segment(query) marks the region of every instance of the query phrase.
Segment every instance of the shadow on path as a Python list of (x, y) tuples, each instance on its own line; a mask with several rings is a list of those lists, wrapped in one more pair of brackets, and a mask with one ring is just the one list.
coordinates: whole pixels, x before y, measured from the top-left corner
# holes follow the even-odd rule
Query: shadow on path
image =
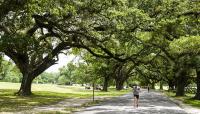
[(132, 93), (130, 93), (121, 97), (116, 98), (108, 100), (100, 104), (95, 106), (89, 107), (80, 111), (81, 112), (76, 112), (73, 114), (187, 114), (186, 112), (174, 103), (172, 102), (166, 97), (156, 92), (152, 92), (148, 93), (146, 90), (142, 90), (140, 97), (139, 103), (139, 107), (138, 108), (134, 108), (133, 105), (133, 97)]

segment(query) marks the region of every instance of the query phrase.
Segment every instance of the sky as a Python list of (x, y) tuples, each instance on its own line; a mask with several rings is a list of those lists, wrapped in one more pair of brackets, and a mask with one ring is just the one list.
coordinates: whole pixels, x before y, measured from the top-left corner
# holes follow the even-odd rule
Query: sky
[[(75, 59), (77, 58), (73, 55), (69, 55), (67, 56), (63, 54), (60, 54), (59, 57), (59, 62), (58, 60), (57, 64), (54, 65), (47, 69), (46, 72), (52, 73), (50, 72), (54, 73), (52, 72), (57, 72), (60, 70), (58, 69), (64, 66), (68, 64), (66, 63), (70, 63), (69, 62), (74, 60)], [(9, 60), (9, 57), (5, 56), (3, 57), (7, 60)]]
[(68, 64), (66, 63), (70, 63), (69, 62), (74, 60), (75, 58), (75, 56), (71, 55), (65, 56), (67, 55), (61, 54), (59, 56), (59, 61), (57, 63), (59, 64), (56, 64), (47, 69), (46, 72), (50, 72), (48, 73), (53, 72), (58, 72), (59, 68), (63, 67), (64, 66)]

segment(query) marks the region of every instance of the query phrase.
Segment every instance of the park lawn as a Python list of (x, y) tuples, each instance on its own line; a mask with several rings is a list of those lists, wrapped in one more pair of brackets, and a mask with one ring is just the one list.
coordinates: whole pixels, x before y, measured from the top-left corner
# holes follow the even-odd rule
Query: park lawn
[[(13, 94), (19, 89), (20, 85), (19, 83), (0, 82), (0, 112), (12, 112), (26, 110), (33, 108), (35, 106), (47, 105), (56, 103), (63, 100), (63, 99), (72, 98), (87, 98), (92, 97), (92, 90), (85, 90), (84, 87), (78, 86), (66, 86), (62, 85), (44, 84), (34, 84), (32, 85), (32, 89), (33, 95), (32, 95), (28, 97), (17, 96)], [(113, 88), (109, 88), (109, 92), (95, 91), (95, 96), (104, 96), (108, 97), (119, 96), (125, 94), (131, 90), (127, 90), (117, 91)]]
[(182, 101), (182, 102), (191, 106), (193, 106), (200, 109), (200, 100), (197, 100), (193, 99), (194, 95), (195, 94), (186, 94), (185, 96), (177, 97), (176, 97), (174, 92), (171, 92), (165, 91), (165, 94), (168, 96), (176, 99)]

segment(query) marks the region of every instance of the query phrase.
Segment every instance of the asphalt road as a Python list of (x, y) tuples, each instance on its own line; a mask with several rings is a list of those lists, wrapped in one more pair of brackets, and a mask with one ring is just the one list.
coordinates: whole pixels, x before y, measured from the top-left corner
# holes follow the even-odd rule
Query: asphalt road
[(178, 106), (173, 102), (166, 97), (161, 94), (157, 92), (154, 92), (152, 91), (148, 93), (146, 90), (142, 90), (140, 94), (139, 105), (139, 107), (137, 108), (133, 107), (133, 97), (132, 93), (127, 94), (123, 96), (111, 99), (101, 103), (95, 106), (89, 107), (78, 112), (73, 113), (76, 114), (187, 114), (183, 109)]

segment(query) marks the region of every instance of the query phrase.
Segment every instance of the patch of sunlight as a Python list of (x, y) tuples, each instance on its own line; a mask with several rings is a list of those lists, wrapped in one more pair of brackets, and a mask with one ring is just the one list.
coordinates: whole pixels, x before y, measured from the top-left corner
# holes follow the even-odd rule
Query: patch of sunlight
[(74, 92), (73, 88), (69, 88), (68, 86), (65, 87), (57, 85), (49, 84), (33, 84), (32, 89), (34, 91), (48, 91), (52, 92), (65, 93), (74, 93)]
[[(84, 93), (89, 94), (86, 92), (91, 92), (91, 90), (84, 90), (86, 89), (82, 86), (68, 86), (64, 85), (48, 84), (32, 84), (32, 91), (46, 91), (50, 92), (65, 93), (82, 93), (80, 94)], [(0, 89), (4, 90), (5, 89), (9, 89), (18, 90), (20, 86), (20, 83), (16, 83), (4, 82), (0, 82)]]
[(15, 99), (17, 97), (15, 96), (4, 96), (4, 97), (12, 99)]
[(17, 101), (26, 101), (26, 99), (18, 98), (17, 97)]
[(38, 102), (32, 102), (34, 101), (30, 102), (27, 102), (27, 104), (31, 105), (38, 104)]
[[(89, 107), (88, 110), (94, 110), (98, 108), (101, 109), (112, 111), (117, 111), (115, 110), (122, 111), (132, 111), (132, 106), (111, 106), (105, 105), (107, 106), (99, 106)], [(182, 110), (182, 109), (178, 107), (174, 107), (168, 106), (170, 107), (166, 106), (161, 106), (147, 107), (142, 107), (142, 106), (137, 109), (141, 110), (145, 110), (149, 111), (157, 109), (155, 110), (162, 110), (167, 109), (174, 110), (178, 111), (176, 110)]]
[(165, 109), (176, 110), (183, 110), (179, 107), (177, 107), (173, 106), (175, 107), (169, 106), (156, 106), (152, 107), (141, 107), (141, 108), (150, 110), (150, 109), (154, 108), (153, 109), (161, 110)]
[(190, 114), (199, 114), (200, 110), (200, 109), (194, 108), (187, 108), (187, 110), (185, 110), (189, 113), (188, 114), (192, 113)]
[(40, 90), (39, 89), (35, 90), (33, 88), (33, 91), (46, 91), (54, 92), (61, 93), (83, 93), (88, 94), (85, 92), (89, 92), (87, 91), (86, 91), (82, 88), (76, 87), (72, 87), (74, 88), (67, 86), (65, 87), (57, 85), (52, 85), (54, 86), (50, 86), (43, 88), (41, 86)]
[(58, 98), (45, 98), (47, 100), (56, 99)]
[[(76, 94), (80, 96), (81, 95), (85, 96), (86, 95), (90, 95), (92, 94), (92, 90), (85, 90), (85, 88), (84, 87), (79, 85), (77, 86), (68, 86), (64, 85), (48, 84), (32, 84), (32, 91), (37, 92), (46, 91), (46, 92), (63, 93), (67, 93)], [(20, 85), (20, 83), (16, 83), (4, 82), (0, 82), (0, 89), (4, 88), (2, 89), (6, 90), (4, 89), (14, 89), (18, 90)], [(106, 96), (104, 95), (114, 96), (114, 95), (116, 96), (118, 92), (116, 92), (111, 89), (111, 90), (108, 95), (108, 93), (98, 92), (100, 91), (95, 91), (96, 95), (102, 95)], [(10, 95), (10, 90), (9, 93)], [(124, 92), (119, 92), (122, 93)]]
[(4, 82), (0, 82), (0, 89), (19, 89), (20, 85), (20, 83), (16, 83)]
[(20, 106), (17, 107), (21, 108), (26, 108), (31, 106), (28, 105), (24, 105)]
[[(168, 90), (170, 88), (167, 86), (163, 86), (163, 90)], [(155, 89), (159, 90), (157, 89), (160, 89), (160, 87), (161, 86), (157, 85), (156, 84)]]

